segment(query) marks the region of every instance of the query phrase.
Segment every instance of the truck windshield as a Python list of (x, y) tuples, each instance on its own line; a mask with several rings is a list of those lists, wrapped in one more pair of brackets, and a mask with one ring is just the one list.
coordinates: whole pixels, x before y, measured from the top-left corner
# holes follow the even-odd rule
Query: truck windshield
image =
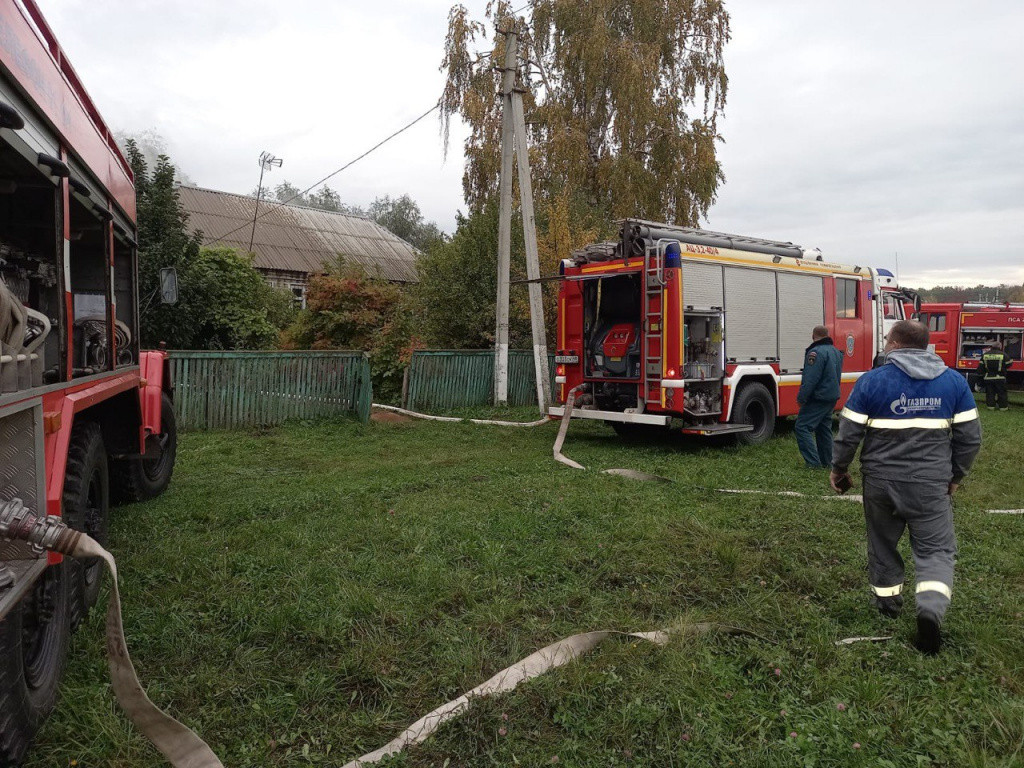
[(904, 319), (903, 305), (898, 295), (890, 292), (885, 292), (883, 295), (883, 307), (884, 319), (889, 320), (900, 320)]

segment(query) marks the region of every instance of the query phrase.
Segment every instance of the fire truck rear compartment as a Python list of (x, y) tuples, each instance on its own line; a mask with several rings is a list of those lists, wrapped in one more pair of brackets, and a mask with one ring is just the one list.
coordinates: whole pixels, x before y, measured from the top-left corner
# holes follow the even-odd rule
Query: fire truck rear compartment
[(688, 417), (695, 417), (701, 422), (720, 415), (722, 411), (722, 398), (721, 381), (724, 374), (723, 355), (722, 314), (716, 311), (701, 312), (692, 310), (684, 316), (684, 354), (683, 377), (685, 381), (684, 398), (684, 411)]
[(641, 277), (639, 273), (604, 277), (585, 281), (583, 288), (584, 312), (584, 378), (593, 383), (594, 404), (602, 410), (619, 411), (637, 407), (642, 365), (642, 300)]
[[(114, 226), (113, 251), (114, 270), (110, 269), (110, 240), (106, 210), (93, 204), (89, 197), (72, 194), (71, 207), (70, 275), (73, 298), (74, 360), (73, 375), (77, 377), (136, 363), (138, 359), (134, 291), (135, 281), (132, 248), (118, 227)], [(108, 292), (116, 305), (116, 320), (113, 339), (109, 331), (110, 326)], [(116, 347), (116, 360), (111, 360), (111, 344)]]
[(42, 384), (45, 371), (52, 370), (52, 379), (56, 380), (61, 358), (61, 335), (55, 331), (63, 315), (60, 288), (58, 250), (63, 239), (56, 229), (53, 215), (58, 205), (57, 186), (12, 146), (0, 140), (0, 286), (0, 394), (22, 390)]

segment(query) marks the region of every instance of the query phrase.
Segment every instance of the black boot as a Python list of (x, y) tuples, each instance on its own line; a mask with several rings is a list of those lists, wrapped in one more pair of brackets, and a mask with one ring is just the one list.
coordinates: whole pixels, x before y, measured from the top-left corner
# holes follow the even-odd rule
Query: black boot
[(931, 655), (937, 654), (941, 648), (942, 640), (939, 620), (931, 613), (920, 613), (917, 618), (917, 635), (914, 641), (915, 647), (924, 654)]
[(887, 597), (875, 597), (875, 604), (876, 607), (883, 617), (891, 619), (895, 619), (899, 617), (901, 613), (903, 605), (903, 599), (901, 595)]

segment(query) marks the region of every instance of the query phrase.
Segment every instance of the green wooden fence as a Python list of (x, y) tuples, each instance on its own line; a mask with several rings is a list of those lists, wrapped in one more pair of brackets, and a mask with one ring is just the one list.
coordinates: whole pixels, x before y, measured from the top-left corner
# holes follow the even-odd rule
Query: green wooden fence
[(369, 419), (372, 400), (372, 384), (368, 358), (363, 352), (315, 351), (262, 352), (254, 351), (170, 351), (171, 378), (175, 388), (175, 409), (180, 429), (226, 429), (278, 424), (292, 418), (316, 418), (352, 412), (363, 422)]
[[(416, 350), (413, 354), (409, 370), (406, 404), (408, 409), (430, 412), (462, 407), (485, 406), (493, 403), (494, 350)], [(510, 405), (521, 406), (535, 405), (537, 401), (534, 360), (532, 350), (509, 350), (509, 373), (508, 400)], [(556, 391), (554, 387), (554, 356), (549, 354), (549, 366), (552, 378), (552, 392)]]

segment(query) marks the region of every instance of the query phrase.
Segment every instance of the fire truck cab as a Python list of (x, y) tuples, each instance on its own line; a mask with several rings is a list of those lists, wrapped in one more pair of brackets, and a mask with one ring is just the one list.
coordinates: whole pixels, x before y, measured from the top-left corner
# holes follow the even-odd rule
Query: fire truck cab
[[(841, 407), (857, 379), (874, 364), (883, 349), (885, 335), (892, 324), (905, 317), (902, 294), (891, 272), (860, 265), (844, 265), (826, 261), (820, 252), (787, 243), (629, 219), (622, 224), (618, 241), (589, 245), (562, 262), (558, 313), (556, 375), (560, 402), (564, 403), (570, 390), (578, 389), (573, 417), (604, 420), (621, 433), (678, 426), (684, 433), (700, 435), (735, 434), (742, 443), (761, 443), (773, 434), (776, 419), (798, 413), (797, 396), (805, 353), (814, 326), (825, 325), (844, 356)], [(561, 418), (565, 409), (554, 406), (549, 414)]]
[(926, 303), (921, 305), (919, 319), (930, 328), (933, 351), (943, 359), (948, 366), (963, 373), (976, 390), (981, 388), (980, 376), (976, 374), (981, 356), (995, 342), (999, 342), (1004, 350), (1013, 360), (1007, 375), (1008, 385), (1019, 387), (1024, 383), (1024, 304), (986, 304)]

